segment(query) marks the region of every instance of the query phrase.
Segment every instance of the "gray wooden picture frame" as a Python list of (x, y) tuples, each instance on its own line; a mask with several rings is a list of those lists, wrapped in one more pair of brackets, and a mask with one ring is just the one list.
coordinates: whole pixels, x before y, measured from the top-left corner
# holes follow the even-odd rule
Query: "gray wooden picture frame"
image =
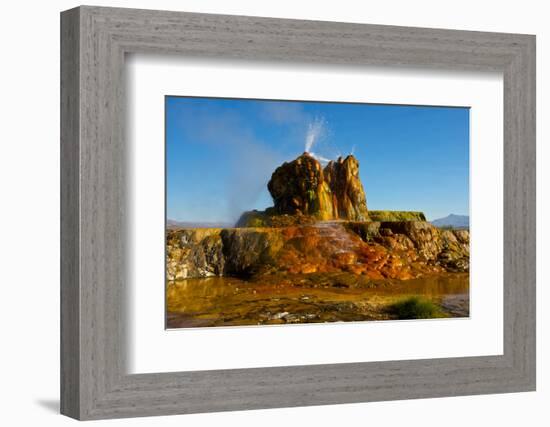
[[(61, 13), (61, 412), (78, 420), (222, 411), (525, 391), (535, 390), (535, 36), (525, 35), (262, 18), (81, 6)], [(125, 369), (126, 328), (125, 319), (126, 249), (126, 214), (125, 97), (124, 68), (125, 54), (136, 52), (204, 57), (269, 60), (356, 66), (367, 65), (406, 66), (459, 70), (490, 70), (504, 73), (504, 318), (503, 355), (491, 356), (203, 371), (128, 375)]]

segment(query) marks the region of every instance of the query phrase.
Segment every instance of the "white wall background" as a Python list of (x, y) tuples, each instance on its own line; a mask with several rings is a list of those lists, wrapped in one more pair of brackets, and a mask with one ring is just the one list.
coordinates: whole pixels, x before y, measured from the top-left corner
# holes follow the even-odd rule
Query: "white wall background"
[[(21, 425), (64, 426), (74, 421), (58, 415), (59, 353), (59, 28), (59, 11), (76, 6), (78, 1), (48, 1), (4, 2), (2, 9), (2, 57), (0, 85), (0, 184), (2, 204), (0, 210), (0, 282), (3, 291), (0, 306), (2, 332), (0, 358), (2, 373), (0, 381), (1, 421), (3, 425)], [(550, 115), (548, 76), (550, 72), (550, 30), (545, 2), (533, 0), (513, 1), (478, 1), (444, 2), (436, 0), (405, 0), (367, 3), (350, 0), (332, 2), (284, 0), (262, 1), (253, 0), (121, 1), (94, 1), (98, 5), (340, 21), (537, 34), (538, 76), (538, 207), (538, 392), (526, 393), (284, 409), (108, 421), (109, 425), (132, 426), (163, 425), (214, 426), (286, 426), (307, 425), (326, 426), (354, 424), (461, 427), (488, 424), (502, 426), (544, 426), (549, 424), (550, 374), (547, 363), (550, 338), (547, 327), (550, 317), (545, 303), (550, 294), (545, 287), (550, 278), (542, 266), (550, 255), (548, 241), (550, 237), (544, 219), (549, 213), (548, 187), (549, 169), (543, 167), (550, 162), (548, 145), (549, 127), (542, 119)]]

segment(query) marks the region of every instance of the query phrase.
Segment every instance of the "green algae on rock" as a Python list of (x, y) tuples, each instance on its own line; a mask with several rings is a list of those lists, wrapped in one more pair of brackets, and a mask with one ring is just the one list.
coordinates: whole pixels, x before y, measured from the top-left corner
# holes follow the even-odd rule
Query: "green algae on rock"
[(367, 208), (366, 196), (359, 175), (359, 162), (353, 155), (349, 155), (343, 160), (341, 156), (337, 161), (330, 161), (324, 169), (323, 172), (332, 194), (333, 209), (335, 214), (335, 219), (343, 219), (361, 221), (367, 220), (369, 216)]
[(300, 215), (309, 215), (321, 220), (335, 219), (336, 215), (331, 189), (325, 178), (321, 164), (307, 152), (292, 161), (284, 163), (274, 171), (268, 185), (268, 189), (274, 201), (274, 210), (277, 214)]
[(345, 219), (350, 220), (368, 220), (368, 214), (365, 193), (359, 175), (359, 163), (352, 154), (343, 159), (341, 157), (336, 161), (330, 161), (324, 169), (316, 158), (305, 152), (293, 161), (284, 163), (274, 171), (268, 185), (268, 189), (274, 201), (273, 213), (280, 215), (296, 215), (311, 216), (319, 220)]
[(373, 221), (426, 221), (426, 218), (423, 212), (415, 211), (398, 211), (376, 210), (369, 210), (369, 218)]

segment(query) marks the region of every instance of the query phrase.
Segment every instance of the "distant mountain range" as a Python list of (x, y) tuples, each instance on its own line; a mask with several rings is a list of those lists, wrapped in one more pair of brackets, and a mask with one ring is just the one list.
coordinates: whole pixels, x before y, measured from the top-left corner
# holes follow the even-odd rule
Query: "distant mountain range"
[(435, 226), (440, 227), (465, 228), (469, 228), (469, 216), (465, 215), (459, 215), (451, 214), (443, 218), (436, 219), (430, 222)]
[(234, 223), (220, 222), (199, 222), (179, 221), (168, 219), (167, 218), (166, 225), (167, 228), (230, 228), (234, 226)]

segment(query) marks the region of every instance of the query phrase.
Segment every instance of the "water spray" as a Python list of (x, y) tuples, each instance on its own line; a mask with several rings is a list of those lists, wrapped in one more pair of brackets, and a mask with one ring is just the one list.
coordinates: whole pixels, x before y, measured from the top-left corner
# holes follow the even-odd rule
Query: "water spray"
[(305, 143), (305, 152), (311, 153), (312, 148), (319, 139), (319, 138), (323, 136), (325, 132), (325, 119), (318, 117), (316, 117), (313, 122), (309, 122), (308, 129), (306, 134)]

